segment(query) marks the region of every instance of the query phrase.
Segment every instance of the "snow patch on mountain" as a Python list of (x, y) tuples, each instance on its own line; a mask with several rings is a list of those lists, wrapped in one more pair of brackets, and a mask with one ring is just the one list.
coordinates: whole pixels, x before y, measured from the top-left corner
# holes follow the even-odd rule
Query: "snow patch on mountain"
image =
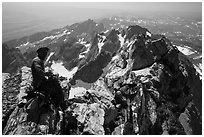
[(202, 78), (202, 64), (200, 63), (197, 65), (193, 64), (194, 67), (199, 74), (201, 80)]
[(134, 44), (137, 39), (133, 40), (130, 41), (130, 43), (128, 39), (126, 42), (128, 45), (127, 46), (129, 54), (130, 53), (132, 49), (133, 44)]
[(109, 30), (106, 30), (104, 33), (106, 34)]
[(30, 47), (35, 47), (35, 44), (28, 42), (25, 43), (20, 45), (21, 46), (16, 47), (16, 48), (21, 50), (22, 51), (29, 48)]
[(119, 60), (120, 56), (118, 54), (116, 55), (112, 58), (112, 61)]
[(53, 39), (56, 37), (52, 35), (47, 37), (46, 37), (39, 41), (40, 42), (42, 42), (48, 39), (54, 40)]
[(69, 99), (75, 98), (77, 96), (82, 96), (86, 93), (86, 89), (83, 87), (74, 87), (76, 88), (71, 88), (69, 92)]
[(142, 75), (147, 76), (145, 75), (150, 75), (150, 68), (144, 68), (144, 69), (133, 71), (131, 72), (135, 73), (136, 77), (138, 75)]
[(44, 38), (37, 43), (39, 43), (44, 41), (50, 39), (50, 40), (57, 39), (65, 35), (68, 35), (72, 33), (67, 30), (64, 30), (63, 33), (60, 33), (56, 35), (52, 35)]
[(146, 35), (150, 37), (151, 37), (151, 33), (147, 31), (146, 30)]
[(118, 35), (121, 47), (123, 46), (125, 40), (120, 33), (119, 35)]
[(22, 45), (15, 47), (21, 51), (21, 53), (25, 53), (27, 49), (31, 47), (31, 48), (36, 46), (35, 43), (25, 42), (27, 43), (21, 44)]
[(202, 55), (200, 55), (195, 57), (192, 59), (196, 59), (194, 60), (202, 58)]
[(193, 48), (191, 48), (187, 46), (181, 47), (182, 46), (177, 46), (178, 50), (184, 54), (187, 55), (187, 56), (192, 54), (195, 53), (192, 49)]
[(85, 58), (85, 54), (84, 56), (81, 52), (79, 55), (79, 59), (84, 58)]
[[(176, 46), (180, 52), (181, 52), (187, 56), (192, 56), (193, 54), (193, 56), (198, 54), (198, 52), (194, 50), (190, 47), (186, 46), (182, 47), (180, 46)], [(196, 70), (199, 74), (201, 79), (202, 79), (202, 63), (197, 64), (199, 65), (193, 64), (193, 65)], [(193, 57), (194, 60), (202, 58), (202, 55), (198, 55), (198, 56)]]
[(84, 58), (85, 58), (85, 56), (90, 50), (91, 44), (87, 44), (83, 45), (87, 48), (85, 51), (79, 54), (79, 59)]
[[(29, 45), (30, 43), (31, 42), (26, 42), (28, 43), (21, 44), (19, 47), (24, 47)], [(17, 47), (17, 48), (18, 48), (18, 47)]]
[(71, 71), (69, 71), (63, 66), (63, 62), (57, 62), (53, 61), (51, 67), (53, 70), (53, 72), (59, 74), (59, 76), (62, 76), (67, 78), (68, 79), (72, 78), (75, 73), (77, 72), (78, 68), (78, 67), (73, 68)]
[[(64, 30), (61, 34), (60, 32), (55, 35), (47, 36), (40, 40), (36, 41), (32, 43), (29, 42), (29, 41), (20, 45), (21, 46), (15, 47), (18, 48), (21, 50), (23, 50), (25, 47), (26, 49), (30, 47), (35, 47), (36, 44), (39, 44), (45, 42), (47, 40), (51, 40), (51, 41), (55, 39), (59, 39), (61, 37), (65, 35), (68, 35), (72, 33), (67, 30)], [(66, 41), (66, 40), (67, 39), (63, 40)]]
[(100, 35), (98, 36), (102, 38), (100, 39), (99, 40), (98, 46), (99, 50), (99, 54), (100, 54), (103, 44), (104, 46), (104, 41), (106, 38), (106, 36), (102, 36)]

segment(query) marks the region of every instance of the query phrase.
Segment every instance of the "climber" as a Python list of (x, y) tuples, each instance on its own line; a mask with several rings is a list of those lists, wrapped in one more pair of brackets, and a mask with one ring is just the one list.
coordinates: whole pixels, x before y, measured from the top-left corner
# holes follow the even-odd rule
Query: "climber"
[(46, 94), (46, 93), (49, 89), (50, 84), (49, 86), (47, 83), (48, 78), (45, 76), (50, 76), (50, 72), (45, 72), (44, 63), (45, 60), (47, 56), (49, 50), (50, 49), (46, 47), (42, 47), (37, 50), (37, 57), (32, 60), (32, 64), (31, 66), (33, 81), (32, 80), (32, 85), (36, 91), (41, 93)]
[[(37, 57), (32, 60), (32, 64), (31, 66), (33, 81), (32, 80), (32, 85), (35, 91), (44, 95), (46, 93), (43, 94), (42, 92), (42, 91), (44, 92), (49, 91), (48, 87), (50, 86), (47, 84), (46, 83), (48, 79), (48, 78), (45, 77), (50, 75), (50, 73), (46, 73), (44, 67), (44, 61), (48, 53), (49, 49), (50, 48), (44, 47), (42, 47), (37, 50)], [(34, 95), (33, 92), (31, 92), (26, 96), (24, 97), (19, 101), (18, 106), (21, 107), (25, 105), (23, 104), (26, 104), (28, 100), (25, 98), (30, 98), (31, 96), (31, 99)]]
[[(48, 103), (52, 103), (56, 108), (62, 109), (65, 108), (64, 100), (64, 95), (61, 88), (60, 84), (57, 79), (54, 79), (53, 74), (50, 72), (45, 72), (44, 63), (49, 51), (49, 48), (45, 47), (42, 47), (37, 50), (37, 57), (33, 59), (31, 67), (33, 80), (32, 82), (32, 86), (33, 86), (36, 92), (36, 94), (41, 94), (39, 95), (46, 97), (44, 98), (50, 102)], [(51, 79), (47, 79), (50, 77)], [(51, 77), (52, 75), (52, 78)]]

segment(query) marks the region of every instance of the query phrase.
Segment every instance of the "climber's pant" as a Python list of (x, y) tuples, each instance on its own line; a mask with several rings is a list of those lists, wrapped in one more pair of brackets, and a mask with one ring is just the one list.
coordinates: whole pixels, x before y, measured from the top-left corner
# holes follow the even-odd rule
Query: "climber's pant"
[[(36, 91), (41, 93), (45, 95), (46, 96), (51, 99), (51, 101), (55, 107), (59, 107), (60, 105), (63, 110), (63, 107), (61, 105), (63, 104), (64, 99), (64, 95), (62, 91), (61, 87), (58, 87), (58, 89), (55, 89), (57, 87), (53, 87), (53, 85), (48, 83), (48, 81), (43, 81), (38, 87), (34, 87)], [(55, 90), (53, 90), (54, 88)]]

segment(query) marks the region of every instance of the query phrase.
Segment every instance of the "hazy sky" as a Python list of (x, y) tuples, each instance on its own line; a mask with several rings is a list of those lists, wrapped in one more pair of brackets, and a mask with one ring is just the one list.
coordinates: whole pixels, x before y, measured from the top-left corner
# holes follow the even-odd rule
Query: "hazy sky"
[(192, 12), (201, 12), (202, 4), (201, 2), (194, 2), (196, 3), (190, 2), (66, 2), (40, 2), (31, 2), (25, 3), (3, 3), (3, 10), (6, 9), (10, 9), (8, 10), (15, 9), (24, 8), (25, 10), (30, 9), (30, 10), (34, 9), (45, 10), (49, 10), (55, 8), (57, 9), (64, 8), (74, 7), (79, 8), (90, 8), (105, 9), (120, 10), (124, 10), (143, 11), (147, 10), (154, 11), (173, 11)]
[(72, 23), (76, 21), (83, 20), (87, 18), (95, 18), (114, 14), (118, 13), (129, 12), (142, 16), (147, 15), (161, 14), (166, 15), (170, 14), (181, 15), (202, 16), (202, 3), (200, 2), (173, 2), (26, 2), (17, 3), (13, 2), (3, 2), (2, 8), (3, 14), (3, 21), (9, 18), (18, 17), (23, 16), (19, 19), (22, 19), (27, 16), (31, 16), (34, 18), (50, 18), (54, 19), (55, 18), (59, 20), (65, 20), (62, 18), (68, 18), (73, 21)]
[(129, 12), (126, 15), (132, 14), (143, 17), (148, 16), (153, 16), (158, 14), (167, 15), (169, 14), (178, 16), (180, 15), (184, 16), (188, 15), (195, 17), (202, 17), (202, 2), (191, 2), (186, 3), (182, 2), (125, 2), (2, 2), (2, 21), (3, 39), (6, 40), (16, 37), (19, 34), (26, 35), (31, 34), (38, 31), (45, 31), (66, 26), (66, 25), (70, 25), (74, 23), (86, 20), (89, 18), (92, 19), (114, 15), (117, 15)]

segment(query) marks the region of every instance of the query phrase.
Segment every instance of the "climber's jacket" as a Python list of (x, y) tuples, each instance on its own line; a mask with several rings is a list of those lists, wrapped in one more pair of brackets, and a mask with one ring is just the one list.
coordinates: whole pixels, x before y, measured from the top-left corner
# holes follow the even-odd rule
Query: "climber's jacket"
[(47, 80), (45, 76), (46, 76), (45, 70), (44, 68), (44, 64), (43, 60), (42, 60), (38, 57), (37, 57), (33, 59), (31, 67), (33, 79), (32, 85), (35, 87), (38, 87), (42, 82)]

